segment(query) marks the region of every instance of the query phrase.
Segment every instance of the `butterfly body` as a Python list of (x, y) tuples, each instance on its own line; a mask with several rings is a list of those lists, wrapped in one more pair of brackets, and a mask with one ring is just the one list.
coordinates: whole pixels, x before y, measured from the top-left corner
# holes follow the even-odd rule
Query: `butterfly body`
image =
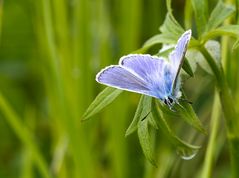
[(181, 36), (175, 48), (169, 56), (169, 61), (161, 57), (157, 57), (146, 54), (133, 54), (122, 57), (119, 62), (119, 65), (112, 65), (107, 67), (103, 69), (97, 74), (96, 79), (97, 82), (116, 88), (124, 90), (138, 93), (154, 97), (160, 99), (163, 103), (167, 105), (171, 108), (177, 101), (181, 97), (180, 86), (181, 82), (180, 81), (179, 72), (182, 66), (183, 60), (186, 50), (188, 44), (190, 40), (191, 34), (191, 30), (188, 30)]

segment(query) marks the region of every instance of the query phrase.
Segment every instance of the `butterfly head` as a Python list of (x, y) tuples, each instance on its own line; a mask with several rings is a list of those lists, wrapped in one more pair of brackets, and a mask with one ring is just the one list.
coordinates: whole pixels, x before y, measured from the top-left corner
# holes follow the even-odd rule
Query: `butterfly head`
[(165, 105), (169, 106), (171, 109), (175, 103), (175, 99), (173, 97), (169, 96), (168, 96), (166, 97), (165, 97), (163, 101)]

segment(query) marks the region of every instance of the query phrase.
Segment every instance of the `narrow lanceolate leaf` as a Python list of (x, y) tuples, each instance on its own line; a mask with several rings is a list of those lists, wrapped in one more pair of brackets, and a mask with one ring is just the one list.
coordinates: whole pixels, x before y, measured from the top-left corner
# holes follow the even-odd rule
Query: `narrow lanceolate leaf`
[(147, 40), (144, 44), (142, 48), (147, 48), (147, 49), (157, 44), (162, 44), (160, 43), (168, 44), (172, 44), (176, 43), (177, 39), (173, 36), (169, 34), (158, 34), (154, 36)]
[[(203, 38), (204, 41), (206, 41), (213, 38), (220, 36), (225, 35), (231, 36), (236, 38), (239, 39), (239, 25), (224, 25), (226, 26), (222, 26), (212, 30), (204, 35)], [(235, 48), (237, 43), (238, 42), (235, 42), (233, 47)]]
[(199, 131), (205, 134), (206, 134), (206, 130), (203, 127), (201, 122), (195, 113), (192, 107), (188, 102), (183, 101), (181, 102), (180, 103), (181, 106), (176, 105), (176, 109), (179, 113), (180, 118), (182, 118), (184, 120), (193, 127)]
[(155, 99), (152, 103), (152, 115), (154, 119), (158, 125), (158, 127), (162, 130), (164, 134), (172, 144), (176, 147), (184, 150), (191, 151), (196, 150), (200, 148), (199, 146), (192, 145), (182, 140), (178, 137), (176, 135), (172, 130), (169, 125), (167, 121), (167, 114), (165, 114), (165, 110), (163, 113), (159, 107), (159, 106)]
[(219, 27), (213, 30), (204, 35), (204, 39), (205, 37), (208, 41), (208, 39), (213, 38), (218, 36), (227, 35), (235, 37), (239, 37), (239, 25), (226, 25)]
[(116, 97), (123, 91), (121, 90), (115, 89), (110, 87), (106, 87), (102, 92), (98, 94), (98, 95), (95, 99), (90, 105), (84, 114), (82, 120), (86, 120), (92, 116), (99, 112), (108, 105), (112, 102), (113, 102)]
[(227, 18), (231, 15), (232, 15), (233, 12), (235, 12), (235, 10), (234, 6), (223, 3), (221, 0), (219, 0), (219, 1), (216, 7), (215, 7), (210, 15), (209, 20), (207, 25), (206, 30), (209, 31), (217, 27)]
[(156, 121), (155, 120), (152, 114), (151, 113), (148, 117), (148, 121), (151, 126), (155, 129), (158, 130), (159, 128)]
[(140, 99), (139, 103), (134, 116), (133, 120), (127, 130), (125, 136), (127, 136), (134, 132), (137, 128), (138, 126), (138, 122), (140, 122), (140, 121), (145, 119), (149, 114), (151, 111), (151, 103), (152, 97), (146, 96), (147, 95), (142, 95)]
[(143, 52), (153, 46), (157, 44), (163, 43), (164, 44), (176, 44), (176, 43), (178, 39), (184, 31), (184, 30), (181, 26), (176, 20), (173, 16), (171, 12), (168, 12), (166, 16), (165, 20), (162, 26), (160, 26), (159, 30), (163, 33), (159, 34), (158, 34), (152, 37), (144, 43), (143, 47), (136, 51), (137, 52)]
[[(195, 49), (190, 49), (192, 50), (188, 50), (186, 56), (190, 59), (194, 59), (189, 61), (190, 62), (190, 66), (192, 66), (194, 72), (196, 69), (196, 68), (198, 65), (209, 74), (213, 74), (213, 73), (211, 69), (206, 60), (201, 52)], [(204, 45), (204, 46), (216, 62), (218, 65), (220, 62), (221, 57), (220, 54), (220, 43), (218, 41), (214, 40), (208, 40)]]
[(184, 30), (181, 26), (172, 15), (173, 14), (168, 13), (166, 16), (165, 20), (163, 24), (160, 28), (160, 31), (164, 34), (168, 34), (174, 38), (176, 43), (177, 40), (184, 31)]
[(157, 166), (155, 160), (154, 161), (153, 151), (153, 147), (151, 137), (149, 130), (149, 125), (148, 120), (147, 118), (143, 120), (138, 123), (138, 136), (141, 147), (146, 158), (155, 166)]
[(171, 7), (171, 0), (167, 0), (166, 3), (168, 13), (167, 14), (166, 19), (163, 25), (164, 26), (165, 24), (165, 27), (168, 27), (164, 29), (164, 27), (160, 27), (160, 31), (169, 33), (174, 32), (179, 33), (179, 35), (183, 33), (184, 31), (180, 24), (177, 21), (174, 17), (172, 12), (173, 12), (172, 8)]
[(198, 35), (199, 37), (205, 30), (205, 28), (207, 24), (208, 20), (208, 1), (206, 0), (191, 0), (192, 5), (194, 12), (194, 14), (196, 22), (197, 29)]

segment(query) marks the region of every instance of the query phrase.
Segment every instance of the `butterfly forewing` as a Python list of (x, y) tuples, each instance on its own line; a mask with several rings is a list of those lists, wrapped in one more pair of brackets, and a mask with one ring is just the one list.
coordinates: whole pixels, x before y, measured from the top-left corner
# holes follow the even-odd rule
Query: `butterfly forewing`
[(118, 66), (114, 65), (116, 66), (111, 66), (107, 67), (99, 72), (96, 77), (96, 81), (103, 84), (120, 89), (131, 91), (142, 94), (150, 95), (150, 91), (147, 87), (147, 83), (142, 79), (124, 68), (120, 66)]
[(173, 76), (172, 89), (172, 93), (177, 86), (178, 78), (179, 73), (183, 63), (183, 61), (187, 48), (189, 42), (191, 37), (191, 30), (188, 30), (180, 37), (174, 50), (170, 53), (169, 58), (169, 59), (171, 66), (171, 73), (173, 73), (174, 77)]

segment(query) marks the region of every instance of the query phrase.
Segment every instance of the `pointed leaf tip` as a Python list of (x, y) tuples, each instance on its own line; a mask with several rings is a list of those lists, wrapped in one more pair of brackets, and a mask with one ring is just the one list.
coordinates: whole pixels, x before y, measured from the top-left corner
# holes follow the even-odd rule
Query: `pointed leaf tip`
[(122, 93), (122, 90), (114, 89), (116, 88), (107, 87), (101, 92), (100, 92), (94, 100), (87, 109), (85, 113), (84, 113), (82, 117), (82, 121), (88, 120), (91, 116), (95, 115), (112, 102)]

